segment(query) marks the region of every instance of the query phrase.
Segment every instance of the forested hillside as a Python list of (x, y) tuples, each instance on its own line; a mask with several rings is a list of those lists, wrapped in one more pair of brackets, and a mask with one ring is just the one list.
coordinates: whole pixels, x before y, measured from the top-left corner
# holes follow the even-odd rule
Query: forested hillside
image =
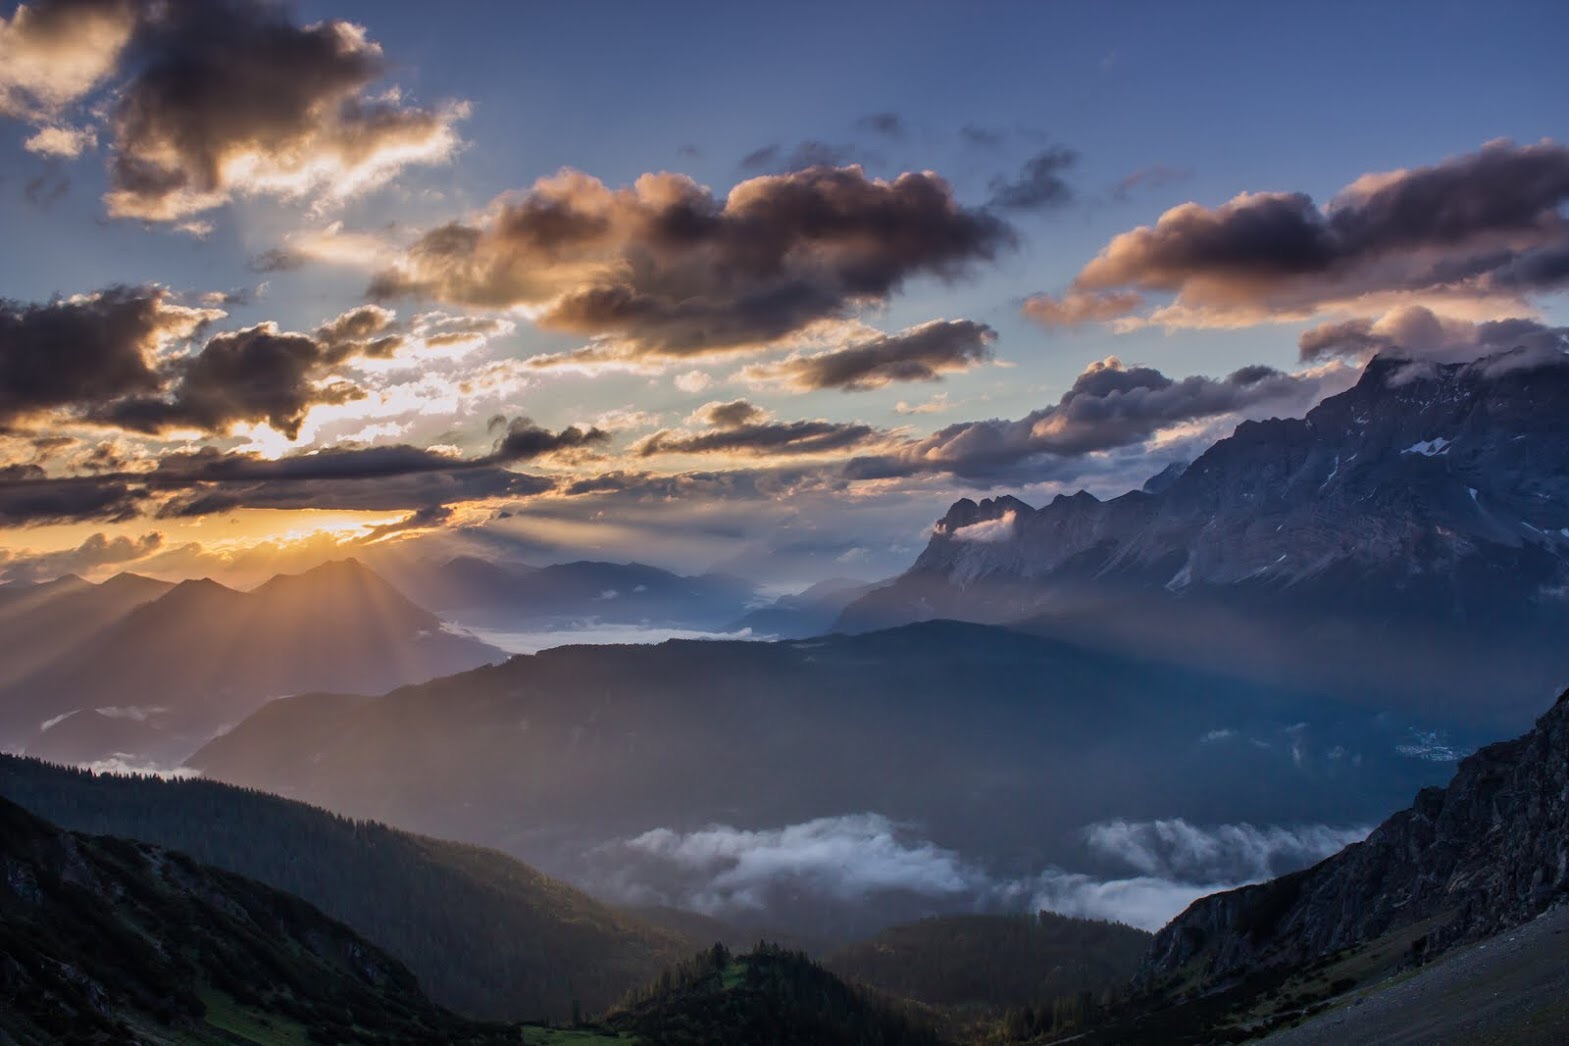
[(639, 922), (498, 852), (404, 833), (374, 823), (343, 818), (300, 803), (212, 782), (98, 775), (0, 755), (0, 794), (39, 816), (73, 830), (128, 837), (183, 851), (198, 860), (300, 896), (382, 947), (409, 966), (431, 998), (460, 1012), (493, 1019), (566, 1018), (576, 1005), (586, 1011), (600, 1011), (692, 950), (693, 944), (677, 934)]

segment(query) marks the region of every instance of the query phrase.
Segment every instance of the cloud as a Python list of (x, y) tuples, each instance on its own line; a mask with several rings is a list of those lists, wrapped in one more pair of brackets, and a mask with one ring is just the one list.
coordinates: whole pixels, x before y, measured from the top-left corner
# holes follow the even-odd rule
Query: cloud
[(106, 566), (143, 559), (163, 547), (163, 534), (151, 531), (138, 538), (122, 535), (111, 538), (100, 532), (91, 535), (75, 548), (46, 552), (13, 551), (0, 549), (0, 579), (9, 582), (32, 582), (69, 574), (85, 574)]
[(879, 112), (864, 116), (856, 120), (854, 126), (858, 130), (893, 139), (902, 139), (908, 131), (900, 115), (893, 112)]
[(446, 162), (460, 147), (455, 125), (468, 113), (463, 103), (425, 109), (405, 104), (397, 90), (371, 91), (388, 69), (381, 49), (360, 26), (336, 19), (303, 26), (292, 23), (285, 7), (257, 0), (157, 3), (134, 0), (49, 0), (21, 7), (9, 22), (0, 22), (0, 113), (44, 125), (28, 147), (55, 155), (77, 155), (97, 132), (89, 127), (66, 127), (57, 119), (68, 106), (86, 100), (101, 83), (117, 80), (106, 100), (110, 165), (106, 203), (110, 216), (174, 223), (226, 203), (236, 195), (262, 194), (327, 204), (385, 184), (409, 165)]
[(954, 540), (986, 544), (997, 543), (1004, 543), (1012, 539), (1015, 533), (1016, 512), (1010, 510), (995, 519), (986, 520), (955, 528), (948, 536)]
[(503, 430), (495, 442), (492, 457), (496, 462), (509, 462), (531, 460), (552, 455), (567, 450), (577, 450), (609, 442), (611, 434), (597, 427), (581, 428), (574, 425), (554, 433), (535, 424), (529, 417), (519, 417), (509, 420), (499, 415), (491, 419), (488, 427), (493, 431), (499, 428)]
[(24, 141), (24, 148), (28, 151), (45, 157), (71, 159), (97, 144), (97, 135), (93, 129), (61, 126), (45, 126)]
[(1015, 242), (1010, 228), (989, 213), (961, 206), (947, 183), (931, 172), (903, 174), (891, 181), (871, 178), (858, 168), (815, 168), (743, 181), (722, 200), (684, 175), (645, 174), (630, 188), (612, 189), (588, 175), (566, 169), (518, 194), (501, 197), (478, 219), (441, 226), (423, 235), (396, 265), (376, 278), (371, 291), (378, 296), (415, 295), (458, 304), (488, 308), (528, 307), (539, 327), (602, 339), (621, 355), (676, 358), (764, 346), (885, 301), (917, 275), (954, 280)]
[(19, 5), (9, 20), (0, 17), (0, 116), (36, 121), (46, 120), (93, 89), (113, 72), (121, 53), (133, 34), (141, 5), (133, 0), (39, 0)]
[(1107, 878), (1054, 868), (1023, 878), (1002, 877), (951, 850), (919, 837), (912, 829), (873, 812), (820, 818), (779, 828), (743, 829), (721, 824), (683, 833), (663, 827), (601, 847), (594, 855), (594, 888), (624, 902), (673, 904), (716, 915), (761, 911), (802, 894), (842, 903), (860, 903), (879, 894), (900, 893), (928, 899), (934, 909), (1049, 910), (1075, 916), (1115, 920), (1153, 930), (1163, 925), (1199, 896), (1244, 884), (1316, 861), (1367, 835), (1366, 828), (1217, 826), (1206, 829), (1178, 819), (1147, 822), (1112, 821), (1089, 826), (1084, 833), (1093, 855), (1138, 873), (1132, 876)]
[(160, 287), (117, 287), (33, 305), (0, 299), (0, 428), (58, 408), (91, 409), (131, 395), (158, 390), (163, 382), (155, 369), (155, 356), (164, 345), (189, 336), (222, 313), (180, 306)]
[[(1561, 211), (1569, 196), (1569, 149), (1550, 140), (1527, 146), (1497, 140), (1474, 152), (1427, 167), (1363, 175), (1321, 208), (1304, 193), (1245, 193), (1214, 209), (1190, 202), (1166, 211), (1155, 224), (1117, 235), (1080, 272), (1058, 302), (1071, 322), (1080, 310), (1066, 304), (1081, 299), (1126, 305), (1120, 324), (1177, 327), (1230, 327), (1301, 319), (1332, 311), (1367, 311), (1368, 306), (1419, 296), (1499, 309), (1569, 282), (1569, 221)], [(1137, 316), (1138, 300), (1131, 295), (1162, 295), (1170, 298), (1147, 314)], [(1052, 321), (1051, 311), (1042, 306), (1036, 318)]]
[(1087, 368), (1057, 403), (1015, 420), (970, 421), (954, 424), (885, 455), (852, 461), (846, 471), (853, 479), (904, 476), (927, 472), (946, 472), (967, 477), (1005, 476), (1042, 468), (1058, 461), (1141, 443), (1168, 426), (1260, 408), (1302, 408), (1317, 400), (1322, 389), (1320, 376), (1287, 374), (1264, 366), (1245, 367), (1222, 379), (1194, 376), (1175, 380), (1150, 367), (1124, 365), (1117, 357), (1110, 357)]
[(373, 304), (352, 309), (308, 334), (282, 331), (271, 320), (249, 328), (214, 335), (196, 354), (171, 361), (164, 367), (167, 386), (150, 395), (128, 396), (89, 414), (93, 419), (151, 435), (185, 427), (212, 434), (226, 433), (239, 423), (265, 423), (291, 440), (297, 439), (308, 411), (318, 405), (340, 404), (364, 397), (364, 391), (338, 374), (339, 367), (353, 359), (387, 359), (404, 344), (403, 336), (391, 332), (394, 314)]
[(749, 382), (782, 384), (799, 392), (836, 388), (845, 391), (858, 391), (883, 387), (893, 382), (938, 381), (944, 374), (964, 371), (990, 360), (996, 333), (990, 326), (967, 320), (936, 320), (892, 334), (879, 334), (853, 343), (841, 349), (815, 354), (795, 355), (783, 361), (749, 366), (738, 375)]
[(884, 436), (868, 425), (856, 423), (838, 423), (820, 420), (783, 422), (765, 421), (766, 413), (743, 399), (729, 403), (710, 403), (695, 413), (692, 421), (709, 426), (708, 430), (696, 433), (659, 430), (641, 441), (632, 449), (639, 457), (669, 454), (724, 454), (748, 456), (805, 456), (834, 454), (880, 442)]
[(1466, 362), (1494, 353), (1519, 348), (1534, 351), (1569, 351), (1569, 327), (1552, 327), (1527, 317), (1478, 322), (1439, 315), (1422, 306), (1406, 306), (1392, 310), (1377, 318), (1360, 318), (1324, 324), (1305, 331), (1299, 338), (1299, 354), (1304, 363), (1339, 357), (1363, 361), (1381, 352), (1435, 362)]
[(1089, 292), (1075, 290), (1057, 297), (1043, 294), (1031, 296), (1024, 301), (1023, 314), (1049, 328), (1072, 327), (1094, 322), (1108, 322), (1125, 316), (1140, 307), (1144, 299), (1138, 292)]
[(1002, 176), (992, 178), (990, 185), (990, 206), (1006, 210), (1038, 211), (1063, 207), (1074, 199), (1074, 191), (1061, 175), (1077, 164), (1077, 153), (1067, 147), (1054, 145), (1038, 153), (1026, 161), (1018, 175), (1010, 179)]
[(1112, 192), (1113, 199), (1119, 202), (1128, 202), (1136, 190), (1156, 189), (1188, 181), (1194, 176), (1192, 170), (1161, 164), (1157, 164), (1134, 172), (1119, 180)]
[(1092, 853), (1104, 859), (1119, 861), (1148, 876), (1184, 881), (1221, 880), (1232, 882), (1259, 881), (1314, 862), (1366, 837), (1371, 828), (1316, 825), (1293, 827), (1228, 824), (1204, 828), (1176, 818), (1147, 821), (1111, 820), (1090, 825), (1083, 834)]
[(849, 145), (836, 145), (818, 140), (806, 140), (790, 148), (775, 144), (761, 147), (743, 157), (739, 165), (743, 171), (755, 173), (781, 174), (816, 167), (839, 167), (853, 163), (859, 150)]
[(554, 489), (556, 481), (507, 470), (506, 461), (493, 453), (473, 458), (405, 445), (388, 445), (364, 448), (341, 447), (271, 458), (250, 452), (225, 452), (213, 447), (166, 453), (149, 469), (54, 477), (35, 464), (0, 468), (0, 523), (11, 525), (93, 520), (122, 521), (149, 514), (170, 518), (201, 516), (243, 508), (414, 511), (476, 500), (537, 495)]
[(673, 382), (678, 390), (691, 394), (699, 394), (713, 385), (714, 381), (713, 377), (704, 371), (693, 369), (677, 376)]

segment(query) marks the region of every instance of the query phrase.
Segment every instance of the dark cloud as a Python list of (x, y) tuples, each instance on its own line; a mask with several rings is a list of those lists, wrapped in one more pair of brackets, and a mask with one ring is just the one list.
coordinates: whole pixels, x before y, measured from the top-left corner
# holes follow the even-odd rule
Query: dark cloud
[(119, 287), (42, 304), (26, 304), (0, 299), (0, 428), (34, 415), (57, 409), (92, 409), (131, 394), (156, 391), (162, 382), (154, 367), (153, 354), (164, 341), (190, 335), (208, 318), (208, 314), (174, 305), (166, 291), (156, 287)]
[(1160, 164), (1138, 170), (1121, 179), (1112, 190), (1112, 197), (1119, 202), (1129, 202), (1136, 191), (1156, 189), (1188, 181), (1192, 178), (1192, 170)]
[(857, 158), (858, 152), (855, 147), (848, 145), (837, 145), (818, 140), (807, 140), (788, 148), (778, 144), (764, 146), (744, 156), (739, 165), (741, 170), (754, 173), (779, 174), (820, 166), (837, 167), (851, 163)]
[(1525, 317), (1475, 323), (1442, 317), (1418, 305), (1395, 310), (1378, 319), (1360, 318), (1320, 325), (1304, 332), (1299, 339), (1299, 352), (1304, 363), (1337, 357), (1364, 360), (1380, 352), (1443, 362), (1461, 362), (1512, 349), (1524, 349), (1531, 352), (1569, 351), (1569, 327), (1553, 327)]
[(566, 450), (577, 450), (610, 442), (610, 434), (596, 427), (583, 428), (573, 425), (554, 433), (537, 425), (529, 417), (520, 417), (509, 420), (499, 415), (491, 419), (488, 426), (491, 431), (502, 430), (494, 445), (492, 457), (497, 462), (525, 461), (547, 456)]
[(244, 507), (284, 509), (322, 508), (381, 511), (428, 508), (477, 499), (538, 494), (554, 488), (554, 481), (505, 470), (491, 457), (465, 459), (403, 444), (359, 449), (334, 449), (270, 459), (247, 453), (224, 453), (209, 447), (195, 453), (165, 455), (154, 472), (138, 477), (155, 491), (172, 495), (158, 514), (169, 517), (204, 515)]
[[(22, 60), (0, 75), (0, 112), (35, 122), (50, 120), (111, 77), (119, 77), (109, 103), (110, 186), (105, 198), (111, 216), (172, 222), (220, 205), (239, 192), (293, 197), (338, 198), (384, 183), (409, 164), (445, 161), (459, 145), (453, 125), (467, 112), (460, 104), (427, 110), (402, 104), (394, 93), (374, 95), (371, 89), (388, 69), (380, 48), (358, 26), (337, 19), (297, 26), (285, 6), (258, 0), (194, 0), (99, 2), (49, 0), (22, 8), (7, 28), (7, 42)], [(52, 126), (53, 141), (83, 133)]]
[(974, 124), (967, 124), (961, 128), (959, 134), (961, 139), (968, 144), (982, 148), (993, 149), (1000, 147), (1007, 139), (1007, 132)]
[(70, 178), (56, 172), (50, 172), (31, 177), (24, 185), (24, 196), (30, 205), (40, 209), (47, 209), (64, 197), (70, 189)]
[(854, 126), (858, 130), (893, 139), (902, 139), (906, 133), (906, 127), (901, 117), (895, 112), (880, 112), (863, 116), (856, 121)]
[(555, 488), (555, 481), (508, 470), (495, 453), (469, 459), (404, 444), (363, 448), (335, 448), (270, 459), (251, 452), (225, 452), (213, 447), (164, 454), (150, 470), (53, 477), (36, 465), (0, 468), (0, 523), (15, 524), (97, 520), (124, 521), (142, 515), (192, 517), (247, 508), (433, 512), (441, 506), (480, 499), (537, 495)]
[(696, 412), (696, 418), (706, 424), (715, 428), (729, 429), (760, 421), (766, 418), (767, 413), (744, 399), (730, 402), (716, 402), (707, 404)]
[(90, 521), (121, 522), (134, 518), (140, 514), (148, 496), (146, 489), (115, 477), (50, 478), (41, 467), (34, 465), (0, 467), (0, 525), (23, 525)]
[(1520, 296), (1557, 288), (1569, 279), (1569, 222), (1562, 210), (1569, 197), (1569, 148), (1547, 140), (1531, 146), (1495, 141), (1474, 152), (1429, 167), (1365, 176), (1347, 187), (1322, 210), (1304, 193), (1246, 193), (1213, 210), (1190, 202), (1167, 211), (1157, 223), (1116, 236), (1077, 276), (1064, 300), (1084, 295), (1170, 293), (1175, 301), (1153, 314), (1154, 321), (1173, 326), (1234, 326), (1348, 306), (1378, 294), (1424, 294), (1476, 298)]
[(766, 345), (823, 320), (841, 319), (866, 306), (882, 303), (915, 276), (955, 279), (1014, 243), (1010, 227), (989, 213), (961, 206), (947, 183), (931, 173), (907, 173), (891, 181), (868, 178), (859, 168), (814, 168), (785, 175), (759, 177), (743, 183), (722, 200), (683, 175), (644, 175), (632, 188), (613, 190), (589, 176), (569, 171), (537, 183), (523, 194), (500, 199), (482, 224), (453, 224), (431, 231), (413, 246), (398, 267), (382, 274), (372, 286), (377, 295), (418, 295), (480, 307), (535, 306), (540, 327), (611, 340), (624, 353), (676, 357)]
[(801, 392), (833, 388), (848, 391), (857, 391), (882, 387), (894, 382), (939, 381), (943, 374), (968, 370), (991, 359), (996, 333), (989, 326), (969, 320), (937, 320), (893, 334), (883, 334), (854, 343), (842, 349), (816, 354), (795, 356), (777, 363), (752, 365), (741, 372), (744, 380), (780, 382)]
[(214, 434), (228, 432), (235, 424), (264, 422), (293, 440), (297, 438), (307, 412), (316, 405), (344, 403), (365, 396), (359, 388), (334, 374), (335, 368), (354, 358), (386, 359), (405, 343), (402, 335), (392, 332), (393, 314), (377, 305), (360, 306), (319, 327), (313, 334), (282, 332), (274, 322), (212, 336), (198, 353), (167, 365), (169, 388), (154, 395), (126, 397), (94, 413), (93, 418), (139, 432), (158, 433), (174, 428), (193, 428)]
[(649, 457), (666, 454), (723, 454), (753, 456), (783, 456), (832, 454), (881, 441), (885, 437), (876, 430), (864, 424), (815, 421), (770, 422), (765, 412), (743, 399), (728, 403), (711, 403), (698, 410), (695, 419), (709, 426), (708, 431), (693, 434), (662, 430), (647, 437), (633, 448), (639, 456)]
[(94, 417), (134, 431), (153, 434), (176, 428), (193, 428), (213, 434), (228, 432), (235, 424), (264, 422), (293, 440), (297, 438), (307, 412), (318, 404), (339, 404), (365, 395), (352, 384), (341, 380), (320, 384), (331, 359), (330, 348), (310, 335), (282, 332), (271, 322), (247, 329), (216, 335), (194, 356), (172, 365), (177, 377), (167, 398), (157, 396), (124, 398)]
[(1053, 462), (1140, 444), (1165, 427), (1203, 419), (1216, 418), (1263, 405), (1299, 408), (1317, 400), (1320, 387), (1317, 380), (1260, 366), (1246, 367), (1222, 379), (1194, 376), (1175, 380), (1150, 367), (1127, 367), (1114, 357), (1090, 366), (1057, 403), (1015, 420), (972, 421), (955, 424), (888, 454), (853, 460), (847, 467), (848, 477), (862, 479), (912, 475), (922, 473), (949, 473), (968, 478), (1019, 475), (1046, 470)]
[(1025, 163), (1017, 176), (1010, 178), (999, 176), (990, 181), (990, 205), (1001, 209), (1024, 211), (1040, 211), (1064, 206), (1074, 199), (1074, 191), (1062, 175), (1077, 164), (1077, 152), (1056, 144), (1036, 154)]

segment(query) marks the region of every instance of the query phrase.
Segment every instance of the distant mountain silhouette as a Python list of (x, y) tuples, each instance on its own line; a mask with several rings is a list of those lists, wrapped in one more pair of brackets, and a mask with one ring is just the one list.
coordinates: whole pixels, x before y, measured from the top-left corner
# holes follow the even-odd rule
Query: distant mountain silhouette
[(728, 633), (748, 631), (758, 635), (788, 639), (799, 639), (830, 633), (845, 608), (874, 589), (876, 584), (841, 578), (831, 578), (817, 583), (798, 593), (781, 597), (770, 604), (750, 611), (723, 629)]
[(0, 685), (19, 679), (59, 656), (136, 607), (156, 599), (174, 586), (170, 583), (123, 572), (100, 584), (92, 584), (72, 574), (39, 584), (0, 584)]
[[(37, 751), (77, 759), (126, 751), (124, 721), (131, 720), (156, 730), (165, 750), (131, 749), (136, 757), (184, 752), (220, 726), (243, 717), (267, 699), (317, 689), (374, 692), (500, 659), (504, 655), (477, 641), (445, 632), (438, 617), (419, 607), (358, 562), (349, 560), (325, 564), (302, 574), (276, 577), (247, 593), (204, 579), (186, 581), (135, 607), (0, 691), (0, 736)], [(64, 723), (70, 738), (57, 745), (48, 735)], [(98, 588), (71, 597), (90, 600)]]
[(645, 564), (580, 561), (539, 567), (490, 560), (473, 556), (459, 556), (441, 563), (397, 563), (393, 577), (417, 602), (468, 623), (499, 628), (568, 627), (588, 620), (621, 624), (649, 624), (677, 628), (716, 629), (737, 619), (754, 596), (751, 584), (739, 578), (718, 574), (683, 576)]

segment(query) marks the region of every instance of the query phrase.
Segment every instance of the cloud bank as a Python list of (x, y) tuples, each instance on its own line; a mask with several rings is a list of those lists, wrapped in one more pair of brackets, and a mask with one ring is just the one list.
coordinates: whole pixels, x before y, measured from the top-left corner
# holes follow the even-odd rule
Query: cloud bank
[(1110, 878), (1052, 868), (1022, 880), (1000, 877), (953, 851), (921, 838), (910, 828), (873, 812), (818, 819), (781, 828), (752, 830), (716, 825), (687, 833), (661, 828), (599, 848), (593, 887), (626, 903), (666, 903), (715, 915), (764, 911), (779, 899), (809, 893), (827, 901), (853, 903), (887, 892), (927, 897), (936, 910), (1046, 910), (1158, 929), (1198, 897), (1308, 865), (1366, 836), (1368, 828), (1223, 825), (1205, 828), (1179, 819), (1142, 822), (1112, 821), (1090, 825), (1083, 835), (1093, 857), (1135, 874)]

